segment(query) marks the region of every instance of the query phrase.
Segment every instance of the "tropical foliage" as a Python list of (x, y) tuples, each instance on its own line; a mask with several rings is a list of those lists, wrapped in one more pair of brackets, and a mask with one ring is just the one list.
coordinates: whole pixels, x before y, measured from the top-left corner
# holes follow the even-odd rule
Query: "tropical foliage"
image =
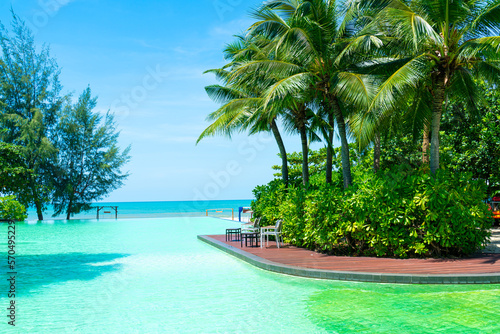
[(0, 142), (0, 194), (8, 196), (0, 197), (0, 219), (24, 220), (26, 217), (26, 211), (25, 204), (30, 202), (29, 197), (29, 192), (27, 192), (27, 180), (31, 178), (32, 171), (27, 168), (23, 158), (23, 148), (15, 145)]
[(24, 221), (27, 217), (27, 211), (25, 207), (18, 201), (14, 195), (9, 195), (11, 196), (0, 197), (0, 219), (8, 219), (16, 221)]
[(357, 175), (360, 181), (346, 191), (337, 185), (321, 184), (305, 189), (299, 186), (290, 188), (285, 192), (282, 186), (274, 181), (267, 185), (258, 187), (254, 190), (255, 200), (252, 205), (256, 215), (263, 217), (267, 221), (273, 221), (279, 218), (284, 218), (283, 232), (285, 241), (297, 246), (332, 254), (343, 255), (399, 257), (434, 257), (470, 255), (486, 244), (491, 224), (491, 214), (483, 200), (485, 193), (484, 182), (472, 179), (471, 174), (460, 174), (439, 170), (435, 178), (425, 172), (414, 170), (405, 165), (385, 170), (384, 173), (374, 174), (365, 169), (365, 173)]
[[(50, 56), (49, 47), (44, 45), (41, 49), (37, 48), (33, 35), (26, 25), (19, 17), (13, 13), (11, 33), (0, 23), (0, 177), (2, 194), (14, 194), (22, 205), (35, 207), (38, 219), (43, 221), (43, 215), (47, 205), (52, 202), (56, 202), (56, 213), (68, 212), (67, 219), (72, 214), (88, 208), (89, 201), (99, 199), (120, 186), (127, 175), (119, 173), (120, 168), (128, 158), (126, 149), (121, 154), (116, 146), (117, 135), (114, 131), (111, 115), (106, 116), (105, 125), (99, 129), (100, 118), (89, 113), (85, 114), (81, 111), (85, 106), (73, 108), (70, 101), (72, 96), (61, 94), (62, 87), (59, 81), (59, 69), (55, 60)], [(75, 202), (62, 200), (67, 193), (73, 191), (79, 196)], [(86, 184), (77, 189), (69, 184), (79, 177), (80, 184)], [(87, 141), (76, 143), (75, 136), (81, 138), (91, 134)], [(13, 197), (8, 197), (2, 205), (16, 201)], [(68, 156), (72, 156), (73, 163), (68, 162)], [(62, 209), (63, 202), (67, 206), (67, 210)], [(15, 214), (16, 219), (21, 219), (21, 215)], [(96, 182), (102, 185), (98, 187), (94, 186)], [(75, 168), (79, 168), (79, 174), (75, 172)], [(92, 178), (92, 184), (88, 181)]]
[[(301, 137), (302, 153), (286, 154), (283, 142), (279, 142), (283, 183), (276, 180), (267, 185), (256, 188), (254, 210), (268, 220), (285, 217), (285, 235), (293, 244), (335, 252), (344, 248), (347, 252), (390, 256), (457, 255), (469, 254), (482, 245), (488, 236), (484, 229), (491, 223), (482, 201), (498, 191), (498, 117), (496, 93), (500, 80), (500, 1), (402, 0), (373, 1), (367, 0), (331, 1), (321, 0), (270, 0), (251, 14), (256, 21), (235, 43), (228, 45), (231, 62), (221, 69), (213, 71), (224, 85), (207, 87), (208, 94), (223, 106), (207, 118), (213, 123), (199, 137), (217, 134), (230, 135), (231, 131), (265, 130), (282, 128)], [(320, 139), (326, 148), (320, 153), (309, 152), (309, 143)], [(468, 241), (453, 233), (453, 227), (470, 236)], [(335, 133), (339, 138), (340, 148), (334, 148)], [(393, 165), (406, 166), (403, 171)]]
[(22, 203), (26, 206), (30, 201), (28, 187), (28, 181), (31, 177), (32, 171), (27, 168), (23, 155), (23, 147), (11, 144), (0, 142), (0, 194), (16, 194)]
[[(500, 84), (500, 68), (498, 64), (500, 60), (500, 1), (476, 1), (426, 0), (424, 1), (389, 1), (375, 2), (379, 12), (373, 21), (366, 25), (359, 34), (366, 35), (370, 34), (373, 36), (381, 34), (388, 39), (384, 46), (391, 57), (374, 59), (378, 66), (387, 66), (397, 68), (379, 87), (370, 108), (382, 109), (384, 113), (391, 112), (400, 105), (402, 100), (406, 104), (405, 94), (416, 93), (416, 102), (425, 97), (431, 109), (430, 121), (431, 138), (430, 171), (435, 174), (439, 167), (439, 132), (445, 98), (452, 97), (467, 105), (470, 111), (476, 111), (479, 98), (479, 89), (474, 78), (481, 78), (493, 84)], [(427, 94), (418, 92), (418, 90), (427, 90)], [(372, 6), (374, 2), (367, 2), (367, 6)]]
[(12, 34), (1, 24), (0, 29), (0, 45), (2, 53), (0, 60), (0, 99), (1, 103), (0, 122), (3, 130), (0, 134), (1, 141), (21, 146), (27, 167), (33, 171), (27, 181), (26, 189), (30, 192), (30, 203), (25, 203), (36, 207), (38, 218), (43, 220), (43, 211), (49, 201), (50, 183), (47, 172), (50, 159), (54, 157), (56, 151), (49, 139), (54, 133), (57, 117), (57, 113), (64, 100), (60, 95), (59, 70), (54, 59), (50, 57), (49, 48), (45, 46), (41, 51), (37, 52), (35, 42), (32, 34), (23, 21), (13, 14)]
[(448, 112), (443, 119), (442, 134), (442, 150), (446, 167), (458, 173), (470, 173), (476, 179), (483, 179), (487, 185), (487, 197), (493, 197), (500, 192), (500, 91), (494, 87), (489, 87), (484, 84), (479, 85), (484, 94), (480, 94), (485, 102), (478, 107), (478, 112), (472, 115), (458, 103), (451, 102), (448, 108)]
[(96, 106), (97, 98), (92, 98), (90, 88), (86, 88), (74, 106), (68, 105), (63, 111), (58, 125), (57, 138), (55, 145), (59, 152), (53, 177), (54, 188), (53, 203), (55, 216), (65, 212), (67, 220), (73, 215), (91, 209), (91, 203), (99, 200), (110, 191), (119, 188), (128, 175), (119, 171), (129, 158), (128, 154), (130, 146), (121, 153), (117, 145), (118, 133), (116, 132), (112, 114), (107, 113), (103, 121), (101, 116), (93, 110)]

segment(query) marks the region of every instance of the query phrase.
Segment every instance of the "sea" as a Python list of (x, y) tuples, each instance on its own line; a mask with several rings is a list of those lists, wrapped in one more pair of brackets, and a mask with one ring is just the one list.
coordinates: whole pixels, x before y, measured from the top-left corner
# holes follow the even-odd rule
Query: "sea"
[[(92, 210), (74, 215), (70, 219), (93, 219), (148, 218), (175, 217), (202, 217), (206, 216), (224, 218), (233, 218), (237, 221), (240, 213), (239, 208), (248, 208), (251, 204), (252, 199), (244, 199), (242, 200), (221, 200), (199, 201), (162, 201), (140, 202), (104, 202), (94, 203)], [(44, 220), (66, 220), (65, 214), (54, 217), (54, 209), (50, 205), (44, 213)], [(37, 216), (35, 208), (28, 208), (28, 221), (37, 221)], [(249, 214), (241, 212), (242, 217)], [(100, 208), (98, 218), (97, 215), (98, 208)]]

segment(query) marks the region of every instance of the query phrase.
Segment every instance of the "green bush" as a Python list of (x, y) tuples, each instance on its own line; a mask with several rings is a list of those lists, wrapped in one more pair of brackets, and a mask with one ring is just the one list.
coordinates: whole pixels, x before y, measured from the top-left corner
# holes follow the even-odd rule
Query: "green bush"
[(257, 199), (253, 206), (257, 216), (263, 216), (269, 221), (280, 218), (284, 219), (283, 234), (286, 241), (294, 245), (333, 254), (391, 257), (423, 257), (464, 256), (472, 254), (487, 243), (490, 231), (491, 220), (487, 205), (482, 201), (485, 196), (485, 187), (482, 181), (473, 180), (471, 175), (440, 171), (434, 176), (421, 171), (416, 171), (403, 167), (398, 167), (375, 174), (369, 171), (365, 172), (355, 185), (344, 191), (342, 187), (322, 184), (311, 187), (306, 191), (302, 188), (291, 188), (285, 192), (283, 188), (268, 185), (260, 187)]
[(306, 236), (305, 235), (307, 231), (305, 226), (307, 223), (305, 219), (305, 207), (307, 200), (307, 195), (302, 186), (296, 187), (298, 188), (292, 187), (288, 189), (285, 199), (278, 207), (279, 217), (283, 219), (284, 221), (282, 229), (284, 238), (284, 241), (302, 247), (306, 246), (304, 242)]
[(0, 197), (0, 219), (11, 219), (17, 221), (24, 221), (27, 217), (27, 211), (25, 207), (16, 200), (16, 196), (12, 195), (10, 196)]
[(266, 185), (258, 186), (252, 191), (256, 199), (256, 200), (251, 203), (252, 210), (255, 217), (261, 217), (261, 224), (274, 224), (275, 220), (279, 219), (280, 215), (278, 210), (279, 204), (283, 202), (286, 194), (286, 191), (283, 183), (279, 180), (274, 180)]

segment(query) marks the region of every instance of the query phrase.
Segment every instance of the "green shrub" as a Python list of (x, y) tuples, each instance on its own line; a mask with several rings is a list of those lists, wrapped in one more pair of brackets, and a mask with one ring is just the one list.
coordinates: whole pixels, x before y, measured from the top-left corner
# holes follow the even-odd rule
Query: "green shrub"
[(286, 192), (284, 185), (280, 180), (274, 180), (267, 184), (256, 187), (253, 191), (256, 200), (251, 203), (252, 210), (255, 217), (261, 217), (261, 224), (274, 224), (275, 220), (279, 219), (280, 215), (278, 210), (279, 204), (283, 202)]
[(368, 170), (362, 175), (356, 184), (345, 191), (337, 185), (320, 184), (309, 188), (306, 192), (303, 188), (289, 188), (287, 192), (282, 188), (268, 185), (260, 187), (253, 206), (257, 216), (265, 215), (268, 222), (280, 218), (284, 219), (283, 232), (285, 241), (297, 246), (316, 250), (332, 254), (392, 257), (433, 257), (470, 255), (485, 245), (488, 240), (491, 220), (487, 205), (482, 201), (485, 196), (485, 186), (482, 181), (474, 180), (470, 175), (453, 173), (440, 170), (434, 177), (422, 171), (415, 171), (405, 167), (397, 167), (375, 174)]
[(305, 231), (306, 233), (305, 226), (306, 223), (304, 214), (306, 199), (306, 193), (301, 185), (297, 187), (290, 187), (287, 192), (284, 201), (278, 206), (279, 217), (284, 221), (282, 229), (283, 231), (284, 241), (302, 247), (304, 246)]
[(24, 221), (27, 217), (27, 211), (25, 207), (16, 200), (16, 196), (12, 195), (10, 196), (0, 197), (0, 219), (11, 219), (17, 221)]

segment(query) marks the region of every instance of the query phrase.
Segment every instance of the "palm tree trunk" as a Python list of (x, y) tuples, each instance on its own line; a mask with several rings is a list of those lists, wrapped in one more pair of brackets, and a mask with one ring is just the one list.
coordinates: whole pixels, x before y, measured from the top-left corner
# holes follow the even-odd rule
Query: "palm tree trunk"
[(429, 126), (426, 122), (424, 125), (423, 133), (422, 152), (422, 161), (423, 165), (425, 165), (429, 164), (429, 149), (430, 143), (429, 130)]
[(343, 176), (344, 185), (344, 189), (346, 189), (352, 185), (352, 180), (350, 164), (349, 149), (347, 138), (346, 127), (344, 117), (341, 110), (337, 100), (334, 97), (331, 102), (332, 102), (333, 111), (337, 122), (338, 131), (341, 141), (341, 156)]
[(328, 118), (328, 122), (331, 128), (329, 129), (328, 134), (327, 152), (326, 161), (326, 183), (331, 185), (332, 181), (333, 157), (333, 147), (334, 125), (334, 117), (333, 113), (329, 113)]
[(300, 137), (301, 137), (302, 151), (303, 158), (302, 167), (303, 185), (307, 187), (309, 183), (309, 179), (308, 160), (308, 144), (306, 128), (304, 124), (303, 124), (299, 127)]
[(271, 123), (271, 128), (279, 149), (282, 161), (282, 179), (284, 183), (286, 188), (288, 187), (289, 177), (288, 173), (287, 156), (284, 144), (275, 120), (274, 118)]
[(381, 149), (380, 138), (380, 134), (378, 131), (375, 133), (374, 142), (374, 172), (376, 173), (379, 171), (380, 167), (380, 159)]
[(432, 115), (431, 136), (430, 164), (431, 174), (435, 174), (439, 167), (439, 135), (440, 123), (442, 112), (442, 108), (444, 100), (445, 94), (445, 82), (446, 78), (445, 75), (440, 75), (437, 79), (435, 84)]

